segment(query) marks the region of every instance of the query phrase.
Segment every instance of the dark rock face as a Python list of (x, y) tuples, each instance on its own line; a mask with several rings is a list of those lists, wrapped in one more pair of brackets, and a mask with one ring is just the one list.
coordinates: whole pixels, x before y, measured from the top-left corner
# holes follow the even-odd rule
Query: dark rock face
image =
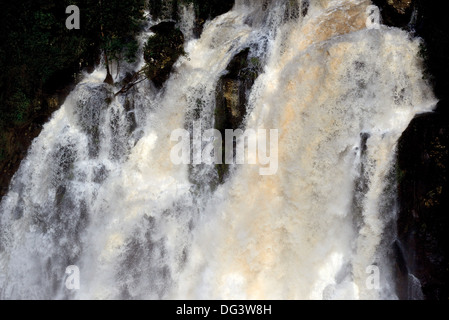
[[(439, 112), (416, 117), (403, 135), (399, 143), (398, 166), (400, 171), (399, 192), (400, 210), (398, 222), (398, 236), (403, 248), (403, 255), (408, 269), (407, 271), (415, 276), (420, 280), (425, 299), (445, 299), (449, 298), (448, 285), (449, 279), (448, 275), (449, 261), (446, 253), (448, 252), (447, 232), (449, 224), (448, 199), (448, 176), (447, 163), (449, 163), (449, 123)], [(406, 299), (413, 298), (403, 294), (401, 298)]]
[[(447, 166), (449, 154), (448, 80), (449, 56), (447, 48), (449, 48), (449, 23), (438, 1), (431, 0), (374, 0), (373, 2), (380, 7), (384, 24), (408, 29), (423, 39), (423, 48), (421, 53), (425, 61), (425, 77), (432, 83), (436, 96), (440, 101), (434, 113), (419, 115), (412, 122), (399, 141), (398, 150), (398, 169), (399, 204), (400, 208), (397, 225), (398, 237), (393, 249), (396, 257), (397, 292), (400, 299), (420, 299), (445, 300), (449, 298), (449, 280), (448, 241), (447, 230), (449, 230), (448, 191), (448, 177)], [(415, 278), (420, 281), (422, 293), (417, 295)]]
[(109, 73), (108, 73), (104, 81), (104, 83), (106, 83), (110, 85), (113, 85), (114, 83), (112, 75)]
[[(448, 267), (449, 269), (447, 231), (449, 226), (448, 197), (448, 176), (447, 163), (449, 163), (449, 123), (439, 112), (432, 114), (427, 114), (416, 117), (404, 134), (399, 143), (398, 157), (399, 177), (399, 193), (400, 209), (398, 223), (398, 238), (402, 245), (403, 255), (409, 272), (420, 280), (424, 297), (428, 299), (447, 299), (449, 295), (448, 287), (449, 279)], [(399, 298), (406, 299), (412, 298), (403, 291)], [(407, 280), (400, 287), (407, 288), (411, 286)]]
[(156, 87), (161, 88), (170, 75), (173, 66), (180, 56), (184, 54), (184, 37), (181, 31), (175, 28), (175, 22), (163, 22), (151, 28), (155, 35), (149, 38), (144, 49), (144, 57), (146, 64), (144, 71), (147, 78), (153, 81)]
[(405, 14), (408, 9), (410, 9), (412, 1), (410, 0), (387, 0), (388, 4), (395, 9), (398, 13)]
[[(220, 131), (223, 137), (225, 137), (225, 129), (241, 129), (244, 124), (244, 120), (247, 113), (248, 101), (248, 96), (252, 87), (260, 72), (259, 59), (255, 57), (250, 57), (250, 49), (247, 48), (236, 55), (227, 67), (227, 74), (221, 77), (218, 83), (216, 93), (215, 128)], [(217, 169), (219, 178), (219, 183), (223, 183), (228, 172), (228, 165), (226, 165), (224, 157), (225, 153), (225, 141), (223, 141), (223, 164), (217, 165)]]
[(412, 0), (375, 0), (372, 2), (381, 9), (382, 13), (382, 22), (386, 25), (399, 27), (403, 28), (407, 27), (411, 20), (414, 7), (414, 4), (412, 4)]
[[(227, 68), (228, 73), (220, 78), (217, 89), (217, 100), (216, 113), (217, 127), (221, 128), (236, 129), (241, 126), (243, 119), (246, 114), (247, 90), (250, 89), (254, 81), (253, 78), (247, 78), (246, 76), (249, 65), (248, 59), (249, 49), (246, 49), (235, 56)], [(221, 112), (224, 117), (220, 117)]]

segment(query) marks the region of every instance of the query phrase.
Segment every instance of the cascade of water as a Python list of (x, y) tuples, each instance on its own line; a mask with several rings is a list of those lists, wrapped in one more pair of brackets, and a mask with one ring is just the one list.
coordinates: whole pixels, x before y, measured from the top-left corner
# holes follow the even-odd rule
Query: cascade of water
[[(417, 56), (420, 44), (403, 31), (382, 26), (378, 29), (366, 29), (368, 0), (278, 1), (238, 0), (233, 10), (207, 23), (200, 38), (187, 37), (187, 56), (181, 57), (163, 91), (157, 93), (148, 82), (141, 82), (125, 96), (113, 96), (116, 89), (102, 83), (105, 73), (100, 67), (77, 86), (34, 142), (1, 203), (0, 230), (0, 298), (135, 298), (332, 299), (351, 298), (375, 299), (395, 297), (389, 264), (381, 245), (386, 223), (391, 221), (394, 208), (385, 208), (383, 201), (394, 194), (386, 194), (397, 141), (415, 114), (431, 110), (435, 103), (431, 90), (422, 79), (420, 62)], [(277, 129), (279, 133), (279, 169), (275, 175), (261, 177), (258, 165), (235, 166), (229, 178), (215, 189), (208, 187), (215, 171), (214, 166), (175, 165), (170, 161), (171, 131), (181, 128), (193, 129), (191, 121), (201, 119), (203, 130), (215, 127), (216, 85), (233, 57), (248, 47), (264, 68), (248, 94), (248, 111), (243, 125), (249, 129)], [(81, 285), (77, 292), (68, 291), (64, 285), (65, 267), (76, 264), (80, 269)], [(192, 11), (185, 7), (181, 27), (185, 33), (191, 33)], [(370, 286), (368, 270), (380, 271), (380, 284)], [(143, 61), (125, 68), (139, 69)]]

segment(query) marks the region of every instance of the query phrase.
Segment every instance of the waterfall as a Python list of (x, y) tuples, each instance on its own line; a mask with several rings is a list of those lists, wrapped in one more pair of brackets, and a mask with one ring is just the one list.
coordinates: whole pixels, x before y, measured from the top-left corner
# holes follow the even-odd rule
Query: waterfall
[[(431, 89), (422, 78), (422, 66), (418, 56), (420, 41), (402, 30), (387, 27), (367, 28), (369, 0), (255, 1), (237, 0), (232, 10), (206, 23), (201, 38), (186, 37), (186, 55), (180, 58), (163, 89), (159, 92), (147, 81), (138, 84), (125, 95), (114, 95), (118, 88), (102, 83), (106, 73), (101, 66), (77, 85), (34, 141), (1, 203), (0, 230), (0, 299), (392, 299), (396, 298), (392, 263), (388, 253), (390, 224), (394, 223), (394, 179), (392, 175), (397, 141), (416, 114), (431, 111), (436, 103)], [(213, 165), (175, 165), (169, 157), (175, 143), (169, 138), (176, 129), (195, 130), (194, 121), (201, 121), (202, 132), (215, 126), (217, 84), (234, 57), (248, 47), (249, 57), (258, 60), (262, 70), (247, 94), (247, 113), (243, 121), (244, 129), (277, 129), (279, 134), (277, 174), (262, 176), (259, 170), (263, 165), (232, 165), (226, 180), (214, 185), (216, 171)], [(65, 269), (73, 264), (80, 270), (80, 290), (67, 290)], [(184, 32), (192, 32), (193, 10), (185, 7), (181, 27)], [(123, 67), (119, 79), (130, 69), (139, 70), (143, 61)], [(379, 273), (378, 285), (371, 286), (370, 278)], [(151, 33), (147, 28), (141, 38), (142, 43)]]
[(179, 16), (180, 14), (180, 20), (179, 27), (183, 34), (185, 39), (187, 40), (191, 40), (194, 36), (195, 18), (195, 13), (193, 3), (189, 3), (191, 4), (185, 6), (181, 6)]

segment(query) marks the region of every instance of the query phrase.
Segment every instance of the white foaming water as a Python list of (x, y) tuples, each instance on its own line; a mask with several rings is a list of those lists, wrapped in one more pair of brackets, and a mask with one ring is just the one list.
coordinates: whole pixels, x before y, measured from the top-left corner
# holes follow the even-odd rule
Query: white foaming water
[(187, 5), (182, 5), (180, 8), (179, 16), (180, 16), (179, 28), (182, 32), (186, 41), (193, 39), (194, 35), (195, 19), (195, 15), (194, 6), (192, 2), (191, 4)]
[[(148, 299), (387, 299), (396, 298), (385, 242), (385, 228), (394, 218), (393, 208), (385, 208), (385, 199), (396, 196), (384, 192), (391, 182), (389, 174), (394, 163), (396, 142), (415, 114), (432, 110), (435, 103), (431, 90), (423, 81), (418, 51), (419, 43), (403, 31), (394, 28), (366, 29), (366, 9), (370, 1), (341, 0), (327, 1), (243, 1), (237, 1), (233, 10), (207, 23), (200, 39), (190, 40), (185, 47), (188, 55), (179, 60), (163, 91), (158, 93), (147, 83), (141, 83), (125, 96), (114, 97), (115, 89), (100, 82), (106, 74), (100, 68), (78, 85), (33, 143), (1, 204), (0, 237), (0, 298), (58, 299), (62, 298), (93, 299), (139, 298)], [(249, 47), (265, 66), (250, 92), (246, 128), (279, 129), (279, 170), (275, 176), (259, 176), (259, 166), (237, 166), (225, 183), (216, 188), (207, 187), (214, 168), (195, 170), (188, 166), (175, 166), (170, 161), (170, 132), (188, 125), (200, 103), (202, 124), (206, 129), (214, 126), (216, 84), (234, 55)], [(70, 265), (80, 266), (81, 290), (72, 293), (64, 287), (65, 270)], [(367, 267), (374, 264), (380, 269), (380, 288), (367, 287)], [(183, 27), (190, 31), (191, 12), (185, 10)]]

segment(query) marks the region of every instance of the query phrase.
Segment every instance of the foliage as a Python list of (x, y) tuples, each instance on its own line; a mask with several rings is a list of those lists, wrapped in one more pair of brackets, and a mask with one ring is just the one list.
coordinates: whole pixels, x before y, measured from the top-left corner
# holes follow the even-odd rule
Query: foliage
[(156, 34), (148, 39), (144, 49), (144, 58), (146, 63), (144, 68), (145, 76), (152, 81), (157, 87), (161, 87), (168, 77), (174, 64), (180, 56), (185, 54), (183, 44), (184, 46), (184, 37), (181, 31), (175, 27), (174, 23), (170, 22), (164, 22), (152, 28), (152, 30)]
[(137, 42), (134, 36), (140, 31), (144, 17), (143, 12), (145, 5), (145, 0), (99, 0), (99, 28), (101, 31), (101, 46), (109, 61), (114, 60), (118, 61), (124, 58), (131, 62), (134, 60), (138, 47)]
[[(76, 74), (84, 67), (93, 67), (97, 62), (102, 51), (110, 62), (121, 58), (131, 62), (135, 59), (138, 47), (135, 35), (140, 31), (146, 0), (16, 0), (14, 1), (3, 1), (0, 10), (0, 85), (0, 170), (2, 170), (0, 196), (24, 153), (27, 144), (37, 132), (31, 132), (28, 128), (38, 128), (48, 117), (55, 108), (54, 101), (60, 98), (54, 98), (55, 92), (60, 92), (62, 97), (67, 92), (66, 87), (74, 82)], [(80, 10), (80, 30), (67, 30), (65, 23), (67, 18), (66, 9), (70, 5), (77, 5)]]
[[(2, 45), (0, 49), (0, 123), (0, 129), (19, 123), (28, 122), (38, 108), (31, 102), (38, 100), (47, 92), (52, 92), (63, 83), (70, 83), (72, 75), (82, 67), (93, 64), (101, 50), (105, 52), (109, 61), (123, 59), (134, 61), (138, 47), (135, 36), (140, 29), (143, 19), (144, 0), (62, 0), (58, 1), (44, 0), (19, 0), (2, 4), (0, 39)], [(74, 4), (80, 8), (81, 30), (68, 30), (65, 26), (65, 21), (68, 16), (65, 12), (66, 6)]]

